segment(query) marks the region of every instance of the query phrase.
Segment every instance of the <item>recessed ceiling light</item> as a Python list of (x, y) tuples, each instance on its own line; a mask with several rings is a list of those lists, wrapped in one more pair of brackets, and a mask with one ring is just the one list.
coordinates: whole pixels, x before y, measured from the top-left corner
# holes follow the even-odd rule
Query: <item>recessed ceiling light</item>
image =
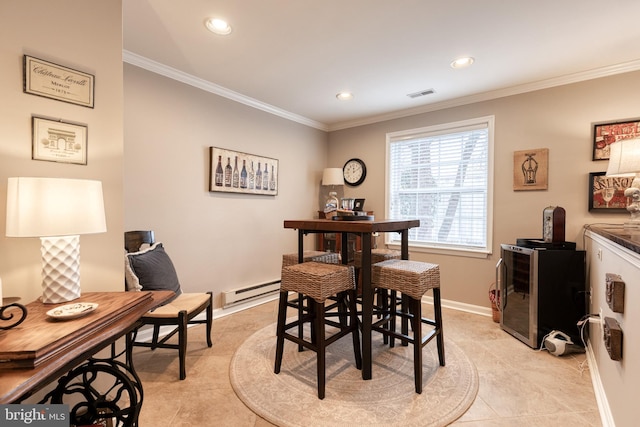
[(469, 66), (473, 64), (474, 60), (474, 58), (470, 57), (462, 57), (455, 60), (450, 64), (452, 68), (464, 68)]
[(339, 100), (344, 100), (344, 101), (353, 99), (353, 94), (349, 92), (341, 92), (337, 94), (336, 97)]
[(205, 22), (207, 29), (216, 34), (223, 35), (227, 35), (231, 33), (232, 29), (230, 25), (224, 20), (219, 18), (208, 18)]

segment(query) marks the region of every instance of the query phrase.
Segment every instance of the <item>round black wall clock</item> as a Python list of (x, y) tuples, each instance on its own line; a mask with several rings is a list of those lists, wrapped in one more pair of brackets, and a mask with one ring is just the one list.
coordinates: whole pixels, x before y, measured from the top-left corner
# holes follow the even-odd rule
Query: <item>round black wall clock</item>
[(346, 162), (343, 168), (343, 175), (345, 183), (350, 186), (357, 186), (361, 184), (365, 181), (366, 175), (366, 165), (362, 160), (357, 158), (353, 158)]

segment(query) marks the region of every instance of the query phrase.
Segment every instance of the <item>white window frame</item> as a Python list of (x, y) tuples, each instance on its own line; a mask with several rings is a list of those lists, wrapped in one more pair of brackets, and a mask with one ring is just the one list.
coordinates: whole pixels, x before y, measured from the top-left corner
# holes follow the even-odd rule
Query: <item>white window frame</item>
[[(492, 253), (493, 219), (494, 155), (494, 116), (485, 116), (472, 119), (414, 129), (388, 133), (386, 135), (385, 200), (385, 213), (387, 218), (396, 219), (391, 217), (390, 204), (391, 199), (390, 172), (391, 162), (390, 153), (392, 143), (403, 140), (414, 139), (420, 137), (440, 135), (450, 133), (454, 133), (480, 127), (486, 127), (488, 131), (487, 165), (486, 214), (486, 241), (484, 247), (473, 247), (451, 244), (440, 244), (436, 242), (420, 242), (409, 239), (409, 246), (416, 251), (451, 255), (477, 257), (485, 258)], [(395, 233), (385, 233), (385, 244), (391, 247), (398, 247), (400, 243), (400, 236)]]

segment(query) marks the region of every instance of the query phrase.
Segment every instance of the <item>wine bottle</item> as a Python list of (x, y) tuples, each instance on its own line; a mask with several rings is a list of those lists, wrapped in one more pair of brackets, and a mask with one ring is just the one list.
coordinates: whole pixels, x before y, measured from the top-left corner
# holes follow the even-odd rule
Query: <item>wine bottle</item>
[(271, 168), (270, 186), (270, 190), (273, 191), (275, 191), (276, 184), (275, 183), (274, 165), (272, 165)]
[(237, 163), (238, 158), (239, 157), (235, 156), (235, 163), (233, 171), (233, 180), (232, 185), (234, 188), (238, 188), (239, 186), (239, 180), (238, 161)]
[(241, 169), (240, 178), (240, 188), (246, 189), (247, 187), (247, 175), (246, 164), (246, 160), (243, 160), (242, 171)]
[(251, 168), (249, 172), (249, 176), (248, 189), (253, 190), (254, 188), (255, 171), (254, 170), (254, 163), (255, 162), (251, 161)]
[(265, 161), (265, 169), (263, 173), (263, 184), (262, 186), (263, 190), (268, 190), (269, 188), (269, 175), (267, 163)]
[(224, 174), (221, 162), (221, 156), (218, 156), (218, 163), (216, 168), (215, 177), (215, 185), (218, 186), (223, 186), (224, 178)]
[(230, 157), (228, 157), (227, 162), (225, 169), (224, 181), (225, 187), (231, 187), (232, 173), (232, 168), (230, 164)]
[(262, 175), (261, 166), (260, 162), (258, 162), (257, 173), (256, 171), (255, 188), (256, 190), (260, 190), (262, 185)]

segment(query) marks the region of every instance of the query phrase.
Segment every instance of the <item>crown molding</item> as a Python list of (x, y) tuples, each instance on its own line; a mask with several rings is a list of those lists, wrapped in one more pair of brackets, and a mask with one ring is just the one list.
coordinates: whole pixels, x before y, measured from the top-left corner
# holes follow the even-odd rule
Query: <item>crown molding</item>
[(443, 101), (409, 109), (405, 109), (379, 115), (370, 116), (360, 119), (351, 120), (328, 125), (278, 108), (205, 80), (128, 51), (123, 49), (123, 61), (130, 64), (198, 88), (234, 101), (301, 124), (327, 132), (356, 127), (451, 108), (554, 87), (640, 70), (640, 59), (586, 71), (534, 82)]
[(453, 99), (409, 109), (400, 110), (393, 112), (329, 125), (329, 132), (386, 121), (440, 110), (515, 95), (590, 80), (640, 70), (640, 59), (623, 63), (539, 81), (472, 95)]
[(123, 62), (130, 64), (200, 89), (234, 101), (271, 114), (314, 128), (327, 132), (329, 129), (327, 125), (305, 117), (286, 111), (231, 90), (160, 63), (126, 50), (123, 50)]

